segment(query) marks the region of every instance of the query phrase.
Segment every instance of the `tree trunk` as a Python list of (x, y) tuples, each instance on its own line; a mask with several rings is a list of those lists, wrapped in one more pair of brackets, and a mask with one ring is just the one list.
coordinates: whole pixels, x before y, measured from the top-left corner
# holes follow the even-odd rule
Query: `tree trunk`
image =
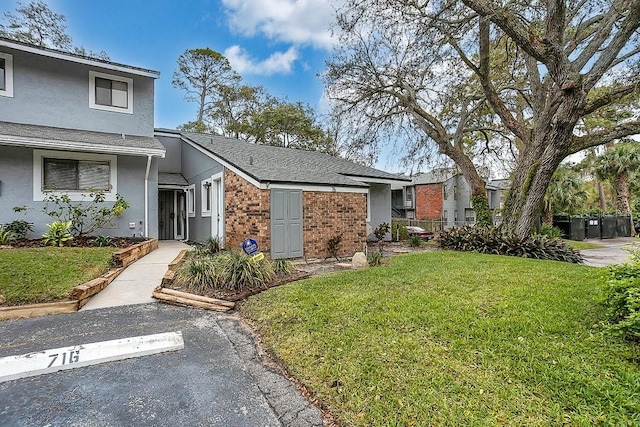
[[(616, 210), (618, 214), (631, 217), (632, 214), (630, 204), (630, 196), (628, 174), (624, 173), (616, 176), (614, 180), (614, 185), (616, 201)], [(631, 236), (635, 236), (635, 230), (633, 225), (633, 221), (631, 218)]]
[(605, 194), (603, 182), (599, 180), (597, 180), (597, 186), (599, 198), (600, 206), (600, 210), (604, 213), (607, 209), (606, 196)]

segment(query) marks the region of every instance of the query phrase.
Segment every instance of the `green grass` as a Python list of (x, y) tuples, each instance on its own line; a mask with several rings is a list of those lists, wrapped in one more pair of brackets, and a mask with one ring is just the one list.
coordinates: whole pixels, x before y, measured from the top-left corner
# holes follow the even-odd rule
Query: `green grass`
[(13, 249), (0, 250), (0, 294), (6, 297), (6, 305), (14, 305), (54, 301), (67, 298), (71, 289), (79, 284), (97, 277), (108, 271), (112, 253), (118, 248), (60, 248), (49, 247), (45, 248)]
[(602, 248), (603, 246), (597, 243), (581, 241), (576, 241), (564, 239), (564, 242), (570, 246), (574, 249), (579, 251), (589, 249), (595, 249)]
[(387, 266), (315, 278), (272, 289), (248, 300), (240, 310), (256, 324), (266, 343), (298, 379), (311, 390), (345, 426), (472, 425), (638, 425), (640, 421), (640, 349), (602, 334), (603, 313), (597, 299), (607, 271), (573, 264), (461, 252), (439, 251), (394, 257)]

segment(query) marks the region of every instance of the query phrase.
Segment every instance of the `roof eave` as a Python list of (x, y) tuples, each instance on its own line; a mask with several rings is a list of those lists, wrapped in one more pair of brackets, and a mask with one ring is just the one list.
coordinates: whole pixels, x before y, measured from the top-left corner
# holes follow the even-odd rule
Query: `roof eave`
[(77, 151), (114, 154), (138, 156), (148, 156), (165, 158), (165, 150), (149, 148), (133, 147), (106, 145), (99, 145), (73, 141), (51, 140), (28, 138), (18, 137), (10, 135), (0, 135), (0, 145), (5, 145), (22, 147), (54, 150)]
[(12, 49), (31, 53), (52, 58), (59, 59), (101, 68), (113, 71), (117, 71), (156, 79), (160, 77), (160, 72), (146, 69), (129, 66), (122, 64), (105, 61), (77, 55), (61, 51), (29, 45), (0, 38), (0, 45)]

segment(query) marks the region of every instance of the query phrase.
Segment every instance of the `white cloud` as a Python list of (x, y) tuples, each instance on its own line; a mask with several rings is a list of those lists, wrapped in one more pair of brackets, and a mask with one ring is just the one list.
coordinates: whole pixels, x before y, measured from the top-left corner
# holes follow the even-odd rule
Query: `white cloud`
[(224, 50), (224, 55), (229, 61), (233, 69), (242, 75), (250, 74), (261, 75), (286, 74), (291, 72), (294, 63), (298, 58), (298, 52), (296, 48), (292, 46), (286, 52), (274, 52), (267, 58), (261, 61), (251, 57), (247, 51), (238, 45), (234, 45)]
[(301, 45), (307, 44), (322, 49), (331, 49), (332, 41), (330, 28), (335, 19), (335, 9), (342, 0), (329, 1), (325, 0), (223, 0), (222, 4), (226, 7), (229, 20), (229, 25), (232, 29), (249, 36), (261, 34), (273, 40)]

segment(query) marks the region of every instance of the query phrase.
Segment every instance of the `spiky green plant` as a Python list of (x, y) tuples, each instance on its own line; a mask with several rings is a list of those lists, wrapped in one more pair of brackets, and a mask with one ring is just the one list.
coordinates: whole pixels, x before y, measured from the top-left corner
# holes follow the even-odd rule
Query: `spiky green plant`
[(46, 245), (52, 246), (56, 246), (61, 247), (69, 243), (74, 238), (69, 231), (72, 225), (72, 221), (55, 221), (50, 224), (46, 224), (50, 231), (42, 235), (43, 241)]
[(255, 258), (247, 256), (240, 252), (236, 251), (229, 251), (216, 256), (216, 262), (220, 270), (219, 283), (220, 288), (233, 291), (238, 291), (250, 288), (254, 288), (266, 285), (275, 275), (271, 262), (265, 259), (259, 260)]
[(272, 261), (272, 267), (276, 276), (281, 277), (285, 277), (291, 274), (294, 268), (293, 263), (286, 259), (277, 259)]
[(182, 264), (181, 268), (177, 271), (176, 276), (178, 282), (184, 284), (187, 289), (196, 293), (200, 293), (209, 289), (217, 287), (217, 267), (214, 261), (207, 257), (195, 257), (190, 257)]
[(16, 237), (14, 232), (8, 229), (4, 226), (0, 224), (0, 245), (7, 245), (16, 240)]

